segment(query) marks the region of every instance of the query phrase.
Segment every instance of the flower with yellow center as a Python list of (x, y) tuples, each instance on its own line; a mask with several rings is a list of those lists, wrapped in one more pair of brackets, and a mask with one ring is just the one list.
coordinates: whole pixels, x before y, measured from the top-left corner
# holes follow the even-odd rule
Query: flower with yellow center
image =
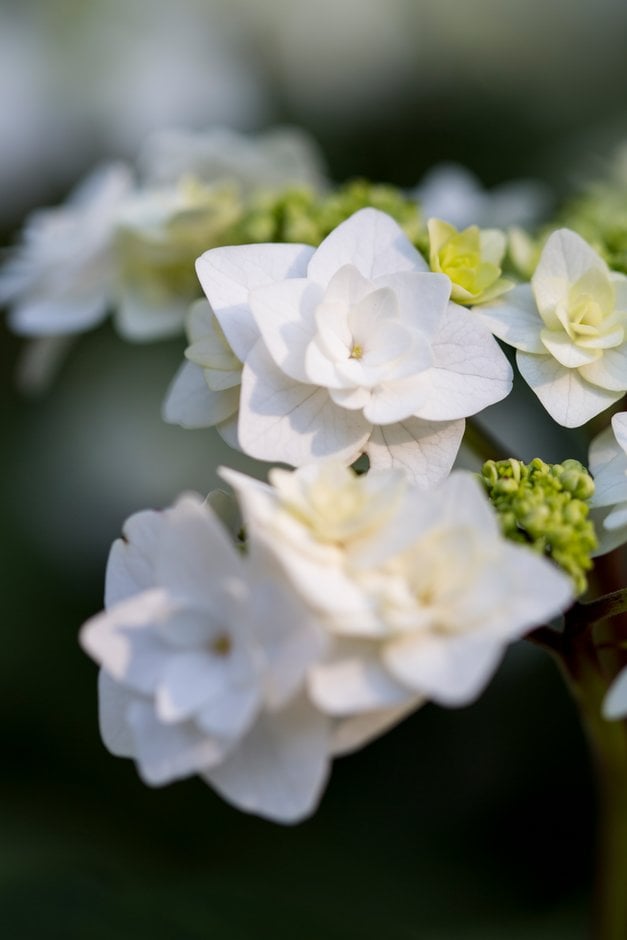
[(506, 249), (506, 235), (497, 229), (480, 229), (474, 225), (459, 231), (448, 223), (438, 219), (429, 219), (428, 226), (430, 249), (429, 264), (433, 271), (447, 275), (452, 283), (451, 300), (464, 305), (484, 303), (497, 297), (513, 287), (513, 282), (501, 277), (501, 265)]
[(530, 285), (517, 286), (503, 299), (483, 307), (477, 312), (496, 336), (517, 348), (517, 363), (521, 373), (555, 421), (566, 427), (580, 426), (621, 398), (627, 390), (627, 276), (609, 270), (602, 258), (577, 234), (567, 229), (552, 232), (544, 247)]

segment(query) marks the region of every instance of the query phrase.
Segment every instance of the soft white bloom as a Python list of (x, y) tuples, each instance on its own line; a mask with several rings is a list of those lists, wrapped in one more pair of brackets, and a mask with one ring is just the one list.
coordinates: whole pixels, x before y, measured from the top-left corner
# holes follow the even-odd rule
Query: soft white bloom
[(519, 285), (502, 299), (475, 309), (496, 336), (518, 349), (516, 358), (520, 372), (554, 420), (565, 427), (575, 427), (583, 424), (621, 398), (627, 390), (627, 276), (609, 271), (605, 263), (579, 235), (567, 229), (552, 232), (544, 247), (530, 285)]
[(589, 469), (594, 477), (595, 491), (590, 500), (599, 546), (594, 554), (599, 555), (612, 550), (627, 541), (627, 411), (613, 416), (611, 424), (592, 441), (589, 453)]
[(475, 699), (492, 675), (508, 643), (563, 611), (573, 598), (572, 581), (551, 562), (502, 538), (496, 516), (478, 482), (469, 474), (456, 472), (437, 489), (425, 493), (389, 470), (358, 478), (335, 464), (272, 472), (272, 488), (229, 471), (222, 473), (237, 489), (251, 541), (251, 552), (259, 544), (274, 553), (333, 638), (324, 661), (309, 668), (310, 692), (320, 708), (335, 716), (384, 713), (386, 709), (411, 709), (427, 698), (445, 705), (460, 705)]
[(324, 184), (323, 159), (314, 141), (303, 131), (294, 127), (280, 127), (256, 136), (248, 136), (224, 127), (216, 127), (203, 132), (169, 130), (158, 133), (148, 140), (140, 160), (141, 168), (149, 184), (165, 185), (176, 183), (182, 176), (191, 175), (206, 183), (231, 181), (245, 194), (261, 189), (282, 189), (295, 184), (301, 184), (319, 188)]
[(296, 821), (311, 812), (319, 800), (328, 773), (332, 723), (313, 706), (305, 694), (305, 673), (323, 650), (324, 635), (271, 556), (257, 550), (254, 560), (240, 555), (212, 510), (194, 497), (183, 497), (173, 508), (162, 513), (146, 512), (132, 516), (125, 526), (125, 538), (113, 544), (107, 571), (106, 611), (88, 621), (81, 633), (82, 644), (100, 666), (100, 724), (105, 745), (116, 755), (133, 757), (145, 782), (157, 785), (197, 773), (237, 807), (283, 822)]
[(299, 465), (334, 457), (350, 463), (365, 451), (373, 467), (402, 466), (424, 484), (435, 482), (449, 473), (463, 434), (464, 418), (505, 397), (511, 388), (511, 370), (500, 349), (475, 315), (449, 302), (451, 283), (447, 277), (429, 272), (424, 260), (391, 217), (373, 209), (363, 209), (336, 228), (317, 249), (303, 245), (251, 245), (219, 248), (206, 252), (197, 262), (197, 272), (213, 311), (235, 356), (243, 363), (238, 435), (241, 450), (260, 459)]
[(485, 227), (507, 228), (511, 226), (528, 226), (538, 222), (544, 215), (550, 202), (547, 188), (537, 181), (529, 180), (517, 180), (503, 183), (489, 190), (483, 188), (478, 178), (463, 166), (452, 163), (443, 163), (432, 168), (424, 177), (414, 193), (420, 204), (424, 216), (440, 218), (459, 229), (474, 225)]
[(119, 332), (127, 339), (141, 341), (156, 339), (181, 332), (185, 315), (191, 302), (201, 294), (194, 270), (194, 260), (210, 244), (219, 244), (241, 213), (241, 203), (235, 188), (229, 185), (207, 185), (190, 176), (184, 176), (174, 186), (140, 190), (127, 203), (119, 216), (115, 242), (118, 269), (116, 323)]
[(81, 332), (96, 326), (106, 315), (112, 303), (116, 271), (113, 247), (114, 230), (120, 210), (132, 191), (132, 180), (130, 170), (123, 164), (112, 164), (95, 171), (74, 191), (62, 207), (37, 211), (27, 221), (20, 244), (0, 273), (0, 301), (10, 306), (9, 323), (15, 332), (28, 336), (53, 336)]

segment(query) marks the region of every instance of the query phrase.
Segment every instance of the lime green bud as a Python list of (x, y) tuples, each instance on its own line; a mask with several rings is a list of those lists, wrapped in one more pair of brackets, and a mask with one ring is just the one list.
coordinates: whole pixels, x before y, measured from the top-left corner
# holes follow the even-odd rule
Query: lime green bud
[(493, 299), (513, 287), (513, 283), (501, 277), (501, 267), (506, 247), (506, 236), (498, 230), (481, 230), (476, 226), (471, 226), (461, 231), (440, 219), (430, 219), (428, 225), (430, 266), (433, 271), (447, 275), (452, 283), (451, 299), (457, 303), (469, 305), (483, 303)]
[(549, 465), (537, 457), (527, 465), (513, 458), (501, 461), (487, 461), (482, 469), (481, 478), (498, 516), (503, 534), (511, 540), (529, 545), (532, 549), (551, 558), (571, 576), (578, 594), (584, 593), (587, 586), (585, 572), (592, 567), (591, 554), (597, 546), (597, 540), (589, 514), (588, 502), (594, 491), (594, 483), (585, 467), (578, 461), (569, 459), (560, 464)]

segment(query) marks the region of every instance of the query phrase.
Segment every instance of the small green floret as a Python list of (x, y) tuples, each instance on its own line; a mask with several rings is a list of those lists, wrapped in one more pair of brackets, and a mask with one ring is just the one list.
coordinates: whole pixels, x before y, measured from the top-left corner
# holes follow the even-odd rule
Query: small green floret
[(578, 461), (569, 458), (560, 464), (548, 464), (537, 457), (528, 464), (512, 458), (500, 461), (489, 460), (483, 466), (481, 476), (489, 497), (499, 517), (503, 533), (508, 539), (528, 545), (540, 554), (549, 556), (572, 577), (578, 595), (584, 593), (587, 587), (586, 573), (592, 566), (591, 553), (598, 545), (592, 521), (588, 518), (589, 510), (588, 502), (594, 491), (594, 482), (585, 467)]

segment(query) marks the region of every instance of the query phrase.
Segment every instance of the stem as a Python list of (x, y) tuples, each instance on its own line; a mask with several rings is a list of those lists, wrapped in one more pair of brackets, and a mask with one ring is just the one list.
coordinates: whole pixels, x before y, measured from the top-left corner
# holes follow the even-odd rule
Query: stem
[(607, 683), (599, 658), (598, 641), (603, 646), (607, 629), (597, 631), (591, 629), (565, 634), (562, 654), (559, 658), (570, 687), (579, 706), (583, 724), (595, 765), (598, 791), (598, 818), (594, 940), (625, 940), (627, 932), (627, 723), (623, 721), (608, 721), (602, 717), (602, 703), (607, 690)]

